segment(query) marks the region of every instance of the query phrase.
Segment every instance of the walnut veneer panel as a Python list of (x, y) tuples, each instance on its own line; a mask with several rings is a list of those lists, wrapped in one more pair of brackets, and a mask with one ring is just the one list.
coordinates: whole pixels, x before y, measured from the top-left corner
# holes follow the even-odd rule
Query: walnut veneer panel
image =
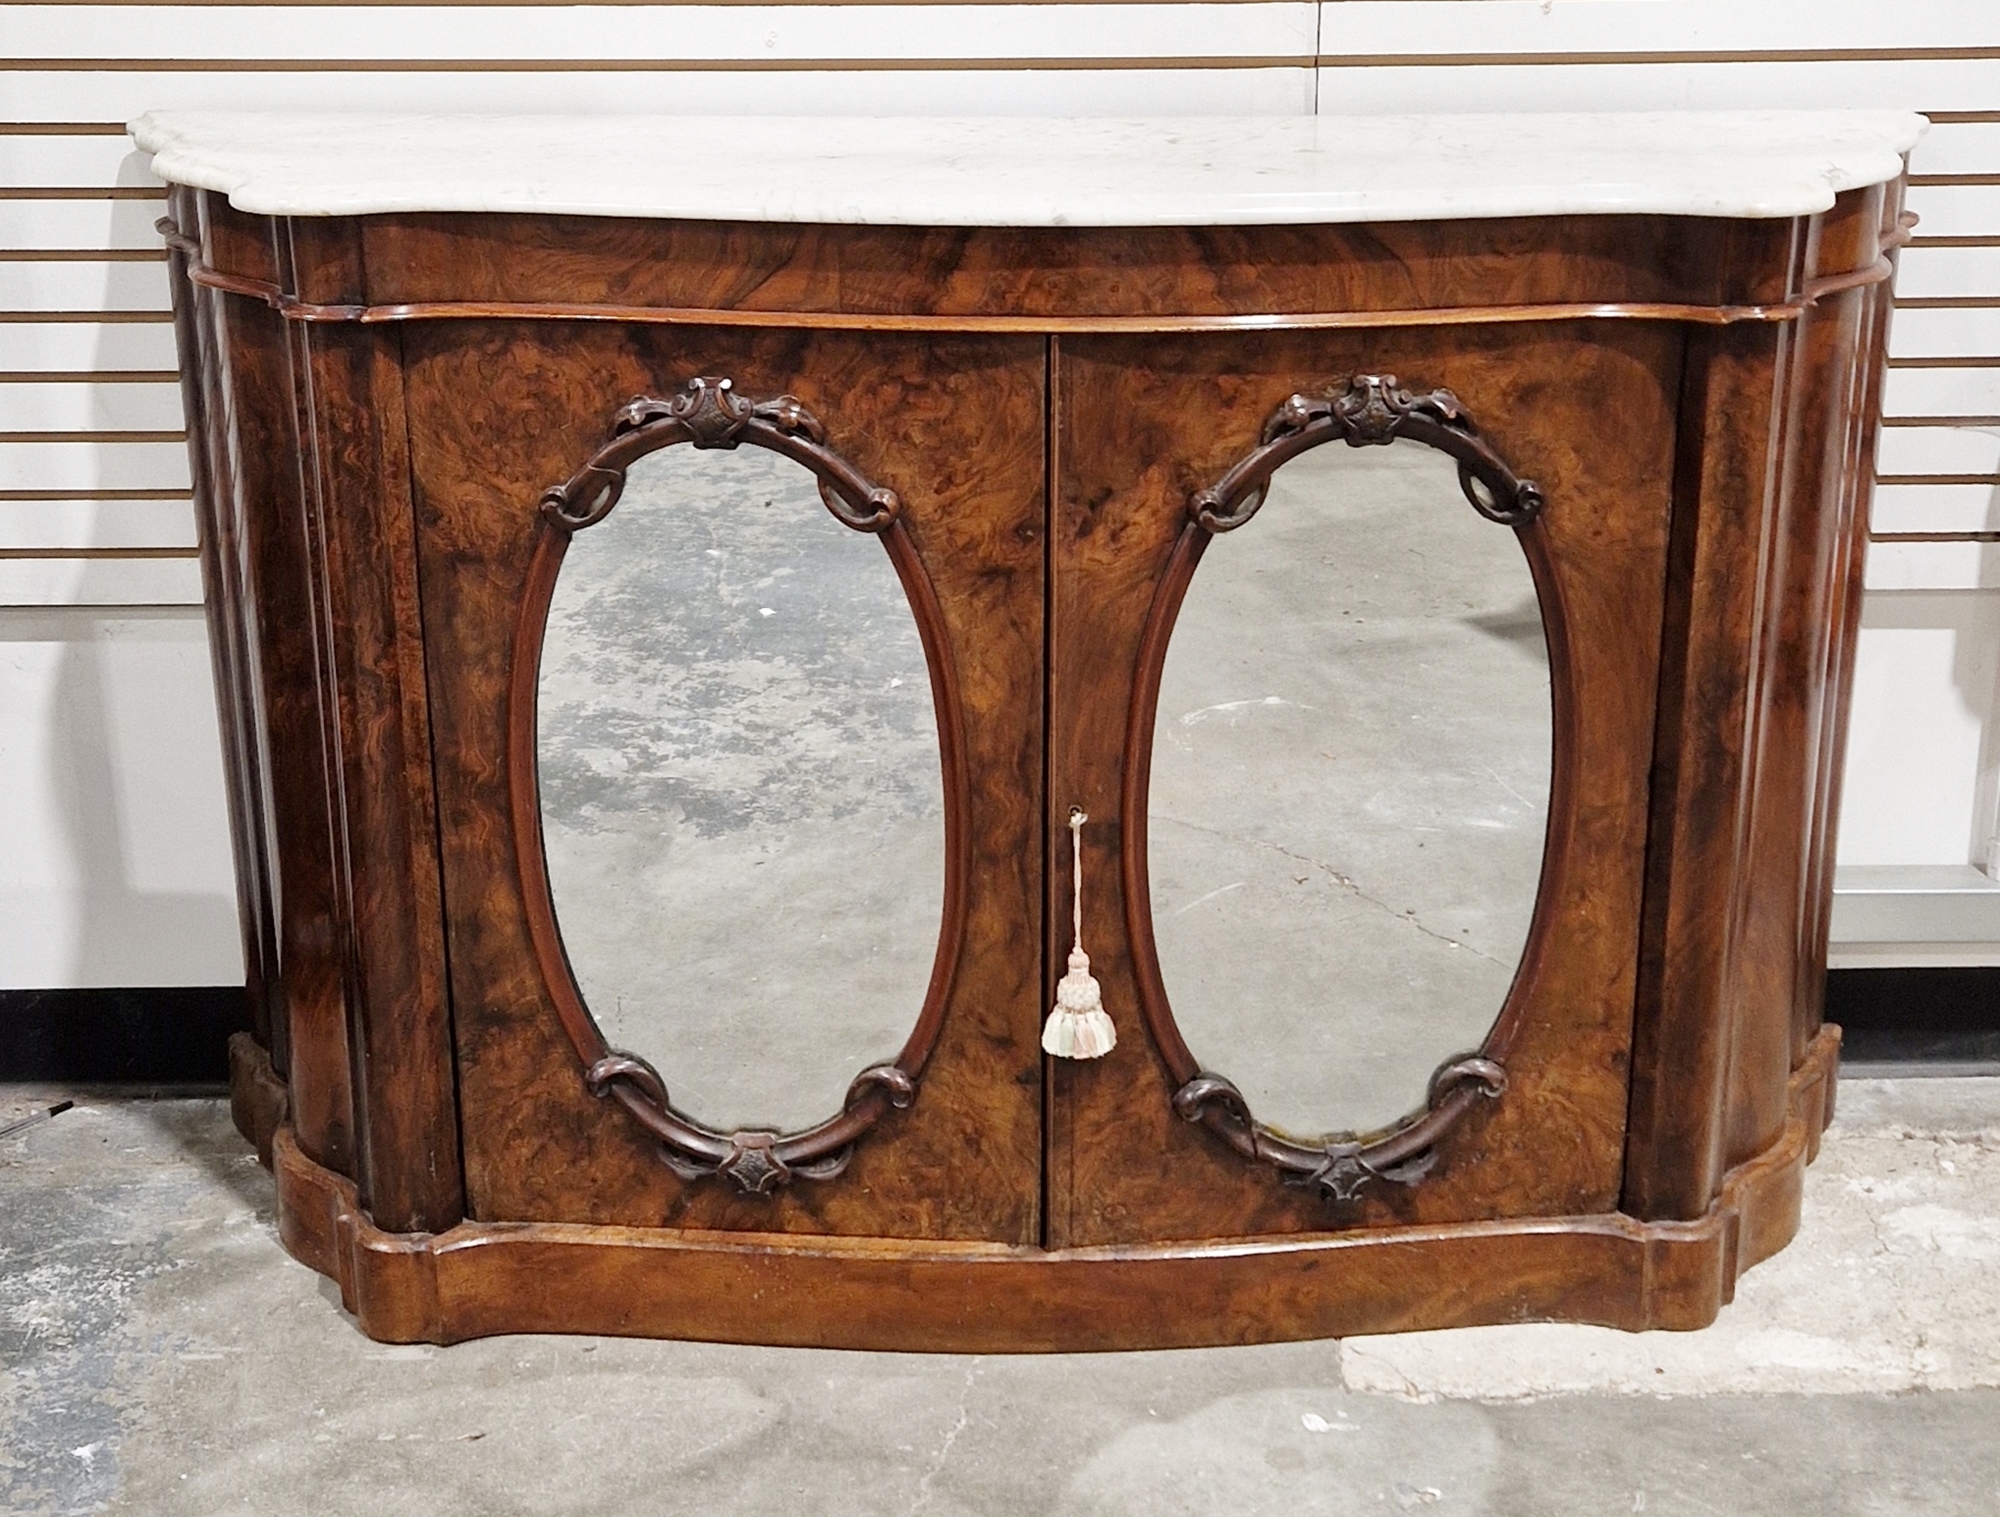
[[(1041, 761), (1043, 359), (1039, 342), (1023, 338), (889, 339), (571, 324), (453, 323), (410, 329), (406, 348), (448, 896), (470, 1214), (486, 1220), (547, 1220), (1034, 1242), (1039, 1233), (1040, 1022), (1038, 829)], [(940, 598), (965, 707), (970, 768), (968, 925), (952, 999), (913, 1107), (890, 1115), (862, 1141), (839, 1181), (792, 1185), (776, 1197), (739, 1194), (727, 1181), (683, 1184), (658, 1160), (654, 1144), (618, 1105), (588, 1095), (532, 958), (506, 803), (506, 687), (513, 626), (538, 528), (537, 498), (589, 456), (618, 406), (637, 393), (671, 394), (696, 373), (727, 373), (744, 394), (792, 393), (828, 422), (830, 444), (905, 500), (905, 523)], [(671, 1051), (660, 1053), (672, 1089)]]
[[(1069, 803), (1116, 815), (1126, 763), (1126, 720), (1146, 613), (1191, 498), (1254, 442), (1267, 415), (1292, 392), (1316, 393), (1349, 372), (1393, 372), (1414, 388), (1449, 387), (1480, 420), (1483, 436), (1548, 498), (1538, 522), (1553, 573), (1543, 597), (1561, 600), (1568, 648), (1553, 647), (1559, 765), (1551, 811), (1549, 875), (1499, 1052), (1511, 1080), (1507, 1096), (1449, 1134), (1436, 1169), (1415, 1187), (1377, 1186), (1360, 1201), (1340, 1203), (1241, 1158), (1170, 1110), (1175, 1085), (1143, 1037), (1125, 1039), (1105, 1060), (1057, 1066), (1051, 1156), (1051, 1237), (1070, 1245), (1610, 1211), (1620, 1184), (1659, 644), (1682, 338), (1674, 327), (1555, 323), (1521, 331), (1446, 328), (1197, 339), (1063, 338), (1059, 365), (1058, 508), (1054, 553), (1051, 825)], [(1085, 935), (1110, 1005), (1137, 1005), (1123, 902), (1103, 886), (1091, 898)], [(1106, 826), (1085, 841), (1091, 879), (1116, 879), (1121, 836)]]
[[(334, 1277), (368, 1333), (405, 1341), (548, 1329), (969, 1352), (1212, 1343), (1555, 1317), (1636, 1327), (1698, 1327), (1797, 1225), (1801, 1172), (1830, 1113), (1838, 1030), (1819, 1026), (1833, 827), (1893, 250), (1908, 235), (1897, 184), (1845, 193), (1825, 215), (1756, 221), (1604, 216), (1357, 226), (1005, 231), (426, 215), (262, 220), (175, 188), (169, 230), (257, 1035), (234, 1050), (236, 1111), (278, 1170), (281, 1236), (296, 1255)], [(571, 478), (633, 395), (670, 396), (697, 375), (729, 376), (745, 396), (795, 395), (826, 423), (828, 446), (899, 497), (963, 704), (964, 934), (935, 1046), (910, 1103), (863, 1132), (845, 1172), (760, 1194), (670, 1171), (631, 1108), (592, 1097), (537, 965), (509, 790), (508, 685), (545, 488)], [(1148, 612), (1187, 557), (1189, 507), (1290, 395), (1382, 373), (1456, 392), (1497, 454), (1547, 495), (1520, 535), (1549, 609), (1558, 729), (1549, 864), (1522, 976), (1484, 1053), (1505, 1066), (1507, 1090), (1443, 1127), (1422, 1180), (1321, 1195), (1173, 1113), (1174, 1076), (1136, 1011), (1144, 978), (1119, 895), (1134, 693), (1148, 676)], [(1091, 810), (1087, 936), (1121, 1039), (1102, 1063), (1044, 1065), (1036, 1041), (1060, 964), (1071, 803)]]
[(366, 282), (305, 296), (389, 306), (421, 302), (550, 302), (767, 312), (1064, 316), (1368, 311), (1589, 301), (1749, 305), (1782, 300), (1791, 223), (1601, 216), (1373, 225), (1035, 229), (866, 227), (610, 220), (605, 218), (407, 215), (368, 218)]

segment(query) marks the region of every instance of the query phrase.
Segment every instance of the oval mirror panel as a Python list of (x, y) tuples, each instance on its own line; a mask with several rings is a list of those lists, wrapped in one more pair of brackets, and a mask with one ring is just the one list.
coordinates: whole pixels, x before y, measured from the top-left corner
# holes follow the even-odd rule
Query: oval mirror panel
[(1546, 827), (1553, 739), (1548, 659), (1535, 587), (1513, 530), (1480, 518), (1462, 495), (1452, 458), (1412, 441), (1381, 447), (1320, 446), (1280, 467), (1255, 517), (1209, 543), (1194, 574), (1164, 660), (1150, 781), (1148, 865), (1160, 969), (1178, 1028), (1201, 1067), (1235, 1082), (1259, 1121), (1297, 1138), (1377, 1132), (1423, 1106), (1430, 1074), (1447, 1059), (1478, 1049), (1497, 1018), (1520, 961), (1537, 893)]
[(555, 585), (541, 659), (537, 714), (541, 811), (550, 886), (564, 948), (586, 1004), (611, 1048), (636, 1053), (662, 1071), (677, 1109), (714, 1128), (804, 1129), (833, 1115), (860, 1069), (896, 1057), (921, 1013), (938, 943), (945, 862), (941, 762), (931, 684), (916, 623), (883, 543), (832, 518), (809, 469), (759, 447), (704, 451), (681, 444), (639, 459), (612, 514), (572, 537)]

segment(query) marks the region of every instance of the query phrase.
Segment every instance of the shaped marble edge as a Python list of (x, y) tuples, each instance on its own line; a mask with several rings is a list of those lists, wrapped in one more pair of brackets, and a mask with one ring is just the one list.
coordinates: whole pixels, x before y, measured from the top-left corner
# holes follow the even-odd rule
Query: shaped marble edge
[(470, 212), (893, 225), (984, 226), (1297, 224), (1616, 213), (1772, 219), (1825, 211), (1839, 191), (1891, 180), (1929, 122), (1914, 113), (1879, 111), (1139, 118), (1007, 118), (346, 115), (148, 112), (128, 128), (162, 180), (224, 193), (245, 213), (287, 216)]

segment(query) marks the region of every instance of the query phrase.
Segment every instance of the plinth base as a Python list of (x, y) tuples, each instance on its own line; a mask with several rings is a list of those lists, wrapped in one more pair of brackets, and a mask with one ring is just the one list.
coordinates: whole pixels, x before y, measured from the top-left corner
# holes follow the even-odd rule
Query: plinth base
[(1621, 1213), (1150, 1246), (1055, 1250), (894, 1239), (709, 1232), (543, 1223), (463, 1223), (440, 1234), (393, 1234), (374, 1227), (351, 1181), (304, 1156), (287, 1121), (285, 1087), (247, 1034), (232, 1041), (232, 1112), (277, 1175), (279, 1235), (293, 1256), (335, 1280), (364, 1333), (381, 1341), (450, 1343), (495, 1334), (549, 1332), (900, 1351), (1061, 1352), (1216, 1346), (1540, 1320), (1580, 1321), (1630, 1330), (1702, 1328), (1731, 1299), (1738, 1274), (1785, 1246), (1798, 1228), (1804, 1171), (1832, 1114), (1840, 1030), (1824, 1026), (1789, 1082), (1789, 1118), (1775, 1143), (1728, 1174), (1716, 1203), (1696, 1221), (1643, 1223)]

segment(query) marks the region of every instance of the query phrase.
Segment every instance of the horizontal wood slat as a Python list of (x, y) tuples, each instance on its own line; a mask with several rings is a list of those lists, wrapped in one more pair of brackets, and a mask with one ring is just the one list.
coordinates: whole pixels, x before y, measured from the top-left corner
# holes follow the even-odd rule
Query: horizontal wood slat
[(96, 248), (50, 249), (20, 248), (0, 248), (0, 263), (16, 262), (39, 263), (73, 262), (162, 263), (166, 262), (164, 249), (102, 249)]
[[(153, 230), (157, 185), (116, 122), (147, 108), (518, 110), (529, 77), (537, 110), (684, 111), (960, 113), (966, 109), (1111, 114), (1345, 110), (1517, 109), (1528, 99), (1559, 109), (1889, 105), (1933, 109), (1946, 116), (1912, 155), (1923, 242), (1905, 253), (1887, 406), (1914, 424), (1885, 429), (1880, 462), (1891, 479), (1966, 478), (2000, 467), (1976, 418), (2000, 415), (2000, 211), (2000, 9), (1924, 0), (1889, 11), (1854, 0), (1551, 6), (1530, 0), (1346, 0), (1323, 13), (1293, 0), (1190, 5), (1143, 1), (1045, 5), (781, 4), (399, 5), (389, 25), (331, 26), (337, 7), (318, 5), (1, 5), (12, 66), (1, 67), (0, 213), (0, 510), (19, 522), (51, 508), (23, 491), (154, 493), (181, 499), (65, 501), (61, 526), (27, 540), (0, 528), (0, 547), (183, 548), (178, 531), (156, 544), (142, 536), (187, 514), (165, 270)], [(1986, 511), (1980, 485), (1885, 485), (1876, 512), (1954, 532)]]
[(170, 429), (50, 429), (0, 430), (0, 444), (39, 443), (87, 443), (186, 442), (185, 430), (179, 427)]
[(955, 65), (949, 70), (870, 73), (854, 69), (757, 72), (718, 70), (511, 72), (342, 72), (317, 68), (304, 72), (0, 72), (0, 116), (23, 120), (90, 115), (128, 118), (149, 109), (514, 111), (530, 93), (537, 112), (650, 113), (668, 101), (677, 113), (806, 115), (815, 114), (963, 115), (973, 100), (989, 115), (1297, 114), (1313, 109), (1315, 71), (1310, 67), (1194, 67), (1178, 61), (1171, 68), (1117, 67), (1001, 69)]
[(2000, 528), (2000, 492), (1987, 485), (1876, 485), (1870, 519), (1873, 534), (1918, 532), (1935, 533), (1968, 533)]
[(658, 5), (605, 11), (591, 6), (476, 11), (410, 8), (389, 24), (328, 27), (320, 16), (274, 5), (236, 10), (218, 24), (202, 6), (136, 6), (82, 13), (63, 7), (19, 7), (8, 12), (8, 50), (20, 68), (41, 70), (213, 71), (244, 67), (363, 69), (658, 69), (669, 59), (691, 66), (919, 69), (976, 62), (988, 67), (1064, 63), (1144, 68), (1147, 59), (1266, 59), (1310, 66), (1318, 37), (1313, 0), (1275, 0), (1224, 7), (1170, 3), (1105, 6), (1078, 2), (992, 6), (760, 6)]
[(110, 553), (132, 550), (192, 550), (197, 540), (192, 504), (184, 498), (152, 501), (110, 500), (40, 500), (0, 503), (0, 549), (49, 551), (79, 549)]
[(0, 370), (0, 383), (9, 385), (116, 384), (177, 385), (178, 375), (175, 370), (117, 370), (102, 369), (74, 372), (59, 370)]
[(145, 558), (198, 558), (201, 549), (194, 546), (175, 548), (78, 548), (72, 545), (59, 548), (14, 548), (0, 545), (0, 560), (43, 560), (47, 558), (61, 558), (86, 562), (101, 562), (107, 558), (119, 560), (141, 560)]
[(45, 500), (72, 502), (98, 500), (143, 501), (166, 500), (191, 501), (191, 491), (186, 488), (161, 487), (157, 488), (107, 488), (64, 490), (0, 490), (0, 504), (14, 505), (29, 504)]
[(0, 137), (82, 136), (127, 137), (126, 123), (120, 121), (51, 121), (31, 122), (0, 120)]
[(1979, 368), (1895, 368), (1890, 371), (1885, 388), (1885, 410), (1892, 416), (1937, 415), (1979, 415), (2000, 411), (2000, 367)]
[(179, 430), (183, 424), (181, 396), (178, 383), (84, 382), (63, 383), (0, 379), (0, 430), (12, 432), (39, 431), (122, 431)]
[(109, 187), (79, 186), (28, 185), (24, 186), (0, 186), (0, 202), (23, 200), (121, 201), (164, 201), (167, 195), (164, 186), (115, 186)]
[(199, 566), (193, 557), (145, 558), (0, 558), (0, 606), (92, 606), (199, 605), (201, 598)]
[(1884, 485), (2000, 485), (2000, 472), (1971, 471), (1960, 473), (1936, 472), (1909, 474), (1878, 473), (1877, 480)]
[(843, 54), (758, 57), (706, 57), (679, 50), (653, 55), (506, 58), (482, 55), (456, 58), (352, 57), (153, 58), (9, 59), (10, 69), (37, 74), (341, 74), (560, 74), (679, 73), (697, 74), (828, 73), (887, 74), (942, 72), (1103, 71), (1306, 68), (1327, 62), (1308, 53), (1202, 53), (1123, 56), (1067, 53), (980, 54), (968, 57), (919, 55), (902, 57)]
[(1992, 60), (2000, 57), (2000, 46), (1954, 46), (1851, 48), (1793, 47), (1577, 51), (1500, 51), (1488, 53), (1408, 52), (1325, 54), (1319, 59), (1323, 66), (1364, 68), (1407, 67), (1491, 68), (1496, 67), (1576, 67), (1698, 64), (1713, 67), (1775, 63), (1894, 63)]

